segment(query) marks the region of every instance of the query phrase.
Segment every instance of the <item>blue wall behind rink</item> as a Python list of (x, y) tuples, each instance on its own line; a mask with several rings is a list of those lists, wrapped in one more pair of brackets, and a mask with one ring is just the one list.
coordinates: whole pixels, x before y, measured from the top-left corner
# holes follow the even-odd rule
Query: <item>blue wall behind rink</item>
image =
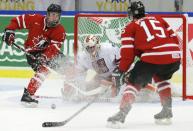
[[(36, 13), (45, 15), (46, 13), (46, 11), (13, 11), (1, 10), (0, 13), (0, 15), (14, 15), (27, 14)], [(127, 14), (127, 12), (106, 12), (90, 11), (64, 11), (63, 10), (62, 15), (71, 15), (69, 16), (75, 15), (79, 13), (93, 13), (106, 14), (110, 13), (117, 14)], [(153, 14), (188, 14), (189, 17), (193, 17), (193, 12), (148, 12), (146, 13)]]

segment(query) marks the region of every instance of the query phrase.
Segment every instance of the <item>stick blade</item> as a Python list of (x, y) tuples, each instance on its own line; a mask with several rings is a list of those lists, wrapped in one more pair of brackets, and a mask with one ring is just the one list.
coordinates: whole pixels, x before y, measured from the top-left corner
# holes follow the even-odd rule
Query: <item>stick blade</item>
[(57, 127), (65, 125), (65, 122), (44, 122), (43, 124), (42, 122), (42, 127)]

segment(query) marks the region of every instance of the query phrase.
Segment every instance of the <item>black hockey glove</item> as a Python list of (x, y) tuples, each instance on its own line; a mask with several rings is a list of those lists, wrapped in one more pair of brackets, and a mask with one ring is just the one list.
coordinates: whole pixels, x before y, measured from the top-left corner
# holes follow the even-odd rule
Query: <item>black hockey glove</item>
[(12, 46), (13, 42), (14, 44), (15, 38), (15, 32), (13, 30), (5, 29), (4, 33), (2, 37), (2, 41), (5, 41), (7, 45)]
[(125, 83), (128, 84), (129, 83), (129, 79), (130, 71), (126, 71), (128, 72), (124, 72), (124, 75), (123, 73), (121, 80), (123, 85)]
[(44, 65), (48, 63), (48, 59), (47, 56), (46, 56), (44, 54), (40, 55), (37, 59), (39, 64), (40, 63), (42, 65)]
[(116, 88), (119, 89), (121, 85), (122, 86), (125, 82), (126, 84), (129, 83), (129, 79), (130, 71), (125, 72), (121, 72), (118, 68), (115, 68), (112, 74), (112, 81)]
[(120, 87), (123, 83), (122, 78), (123, 74), (124, 73), (120, 71), (118, 67), (114, 69), (112, 75), (112, 81), (116, 88), (119, 89)]
[(120, 62), (120, 58), (118, 59), (116, 58), (116, 54), (115, 57), (113, 61), (113, 65), (114, 63), (117, 67), (118, 66)]

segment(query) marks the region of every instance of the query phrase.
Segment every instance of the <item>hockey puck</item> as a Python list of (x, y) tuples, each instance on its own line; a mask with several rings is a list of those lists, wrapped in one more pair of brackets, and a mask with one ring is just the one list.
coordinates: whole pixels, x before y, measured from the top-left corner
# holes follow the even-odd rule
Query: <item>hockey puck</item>
[(56, 109), (56, 105), (54, 104), (52, 104), (51, 107), (51, 109)]

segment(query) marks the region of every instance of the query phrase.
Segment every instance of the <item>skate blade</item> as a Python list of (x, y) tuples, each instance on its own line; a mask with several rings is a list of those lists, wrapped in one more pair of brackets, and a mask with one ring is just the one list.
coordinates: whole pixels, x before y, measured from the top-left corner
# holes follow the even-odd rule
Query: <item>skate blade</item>
[(172, 122), (171, 118), (167, 118), (163, 119), (155, 119), (155, 123), (159, 125), (171, 125), (172, 123)]
[(106, 127), (109, 128), (118, 129), (123, 128), (123, 123), (119, 122), (109, 122), (108, 120)]
[(27, 108), (34, 108), (38, 107), (38, 104), (33, 102), (29, 103), (30, 102), (21, 102), (22, 105)]

